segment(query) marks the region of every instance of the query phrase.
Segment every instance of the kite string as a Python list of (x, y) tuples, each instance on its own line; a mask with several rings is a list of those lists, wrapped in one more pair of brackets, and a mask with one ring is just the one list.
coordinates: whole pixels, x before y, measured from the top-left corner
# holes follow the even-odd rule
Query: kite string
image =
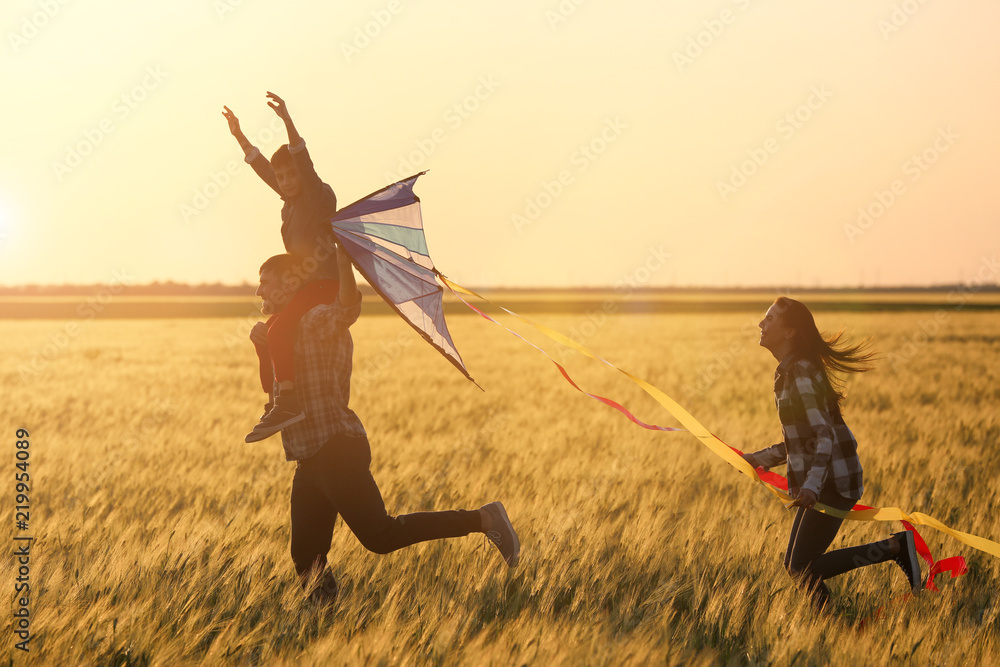
[[(793, 500), (787, 491), (764, 482), (755, 470), (735, 450), (709, 431), (686, 410), (658, 388), (593, 353), (585, 347), (561, 333), (501, 306), (439, 274), (439, 278), (465, 304), (491, 321), (501, 325), (461, 298), (460, 293), (475, 297), (499, 308), (513, 317), (532, 326), (554, 341), (610, 366), (626, 376), (651, 396), (706, 446), (741, 472), (758, 483), (789, 506)], [(898, 521), (913, 525), (931, 526), (968, 546), (1000, 558), (1000, 544), (982, 537), (950, 528), (934, 517), (919, 512), (907, 513), (896, 507), (870, 508), (863, 506), (846, 512), (817, 502), (813, 509), (838, 517), (859, 521)], [(942, 567), (938, 571), (951, 569), (953, 578), (964, 568), (964, 562), (949, 558), (934, 564)]]
[(456, 297), (472, 310), (487, 320), (495, 324), (535, 349), (551, 361), (557, 368), (563, 377), (576, 389), (587, 396), (617, 410), (634, 423), (648, 430), (667, 431), (680, 431), (684, 429), (648, 424), (640, 420), (630, 411), (619, 403), (607, 398), (587, 392), (580, 387), (571, 377), (563, 366), (543, 349), (525, 338), (518, 333), (507, 327), (474, 306), (461, 297), (442, 276), (445, 283)]

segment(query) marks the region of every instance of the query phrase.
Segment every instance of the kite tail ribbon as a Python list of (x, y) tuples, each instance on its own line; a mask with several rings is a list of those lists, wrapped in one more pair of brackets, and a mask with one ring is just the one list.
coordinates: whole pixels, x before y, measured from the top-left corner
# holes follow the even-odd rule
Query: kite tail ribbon
[[(466, 301), (461, 295), (475, 297), (498, 308), (513, 317), (535, 328), (551, 340), (607, 365), (621, 373), (645, 391), (716, 455), (756, 482), (760, 483), (788, 507), (794, 499), (787, 493), (787, 481), (782, 476), (759, 469), (755, 469), (733, 448), (714, 435), (677, 402), (655, 386), (604, 359), (565, 335), (497, 304), (439, 274), (439, 279), (470, 309), (528, 343), (555, 363), (561, 373), (575, 388), (589, 396), (616, 409), (638, 425), (656, 430), (683, 430), (648, 425), (635, 418), (630, 411), (614, 401), (585, 392), (569, 376), (563, 367), (544, 351)], [(934, 575), (950, 571), (952, 578), (964, 574), (968, 571), (963, 557), (952, 557), (935, 561), (925, 542), (915, 529), (915, 525), (930, 526), (975, 549), (1000, 558), (1000, 543), (975, 535), (952, 529), (933, 517), (919, 512), (907, 513), (896, 507), (874, 508), (858, 504), (850, 511), (843, 511), (817, 502), (813, 509), (835, 516), (857, 521), (900, 521), (909, 530), (913, 531), (918, 553), (931, 566), (927, 589), (938, 590), (933, 582)]]

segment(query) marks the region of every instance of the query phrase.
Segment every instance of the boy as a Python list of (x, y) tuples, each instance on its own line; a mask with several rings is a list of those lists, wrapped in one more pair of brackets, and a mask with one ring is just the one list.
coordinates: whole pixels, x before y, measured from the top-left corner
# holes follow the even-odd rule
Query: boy
[[(281, 234), (286, 249), (297, 261), (288, 269), (291, 287), (295, 294), (290, 303), (267, 321), (266, 345), (255, 344), (260, 362), (260, 376), (262, 387), (270, 396), (259, 422), (246, 437), (246, 442), (258, 441), (306, 418), (295, 393), (294, 341), (301, 317), (316, 305), (333, 303), (338, 291), (338, 268), (335, 239), (328, 222), (335, 214), (337, 200), (332, 188), (317, 175), (303, 140), (293, 124), (284, 101), (274, 93), (267, 92), (268, 105), (284, 121), (289, 143), (278, 148), (269, 162), (246, 138), (234, 113), (225, 105), (223, 114), (245, 155), (245, 160), (254, 170), (283, 200)], [(278, 387), (277, 395), (271, 394), (274, 381)]]

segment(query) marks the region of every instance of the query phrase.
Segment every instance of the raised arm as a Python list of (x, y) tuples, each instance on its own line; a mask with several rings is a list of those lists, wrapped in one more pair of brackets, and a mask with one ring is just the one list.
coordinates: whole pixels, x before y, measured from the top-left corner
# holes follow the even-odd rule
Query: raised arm
[(286, 104), (282, 98), (269, 91), (265, 94), (269, 99), (268, 106), (273, 109), (279, 117), (284, 122), (288, 136), (288, 141), (289, 147), (296, 146), (301, 142), (301, 138), (290, 117)]
[(224, 106), (223, 116), (227, 119), (230, 131), (237, 140), (244, 152), (245, 160), (265, 183), (281, 196), (282, 194), (271, 166), (267, 159), (263, 157), (258, 149), (252, 145), (241, 129), (238, 118), (228, 107)]
[(240, 146), (243, 150), (245, 156), (249, 155), (254, 148), (241, 129), (239, 121), (235, 114), (226, 106), (224, 106), (223, 116), (227, 119), (230, 131), (237, 140)]
[(304, 141), (292, 122), (286, 104), (282, 98), (269, 91), (266, 95), (269, 99), (268, 104), (284, 123), (287, 131), (289, 151), (298, 172), (301, 185), (304, 190), (316, 190), (324, 186), (316, 171)]

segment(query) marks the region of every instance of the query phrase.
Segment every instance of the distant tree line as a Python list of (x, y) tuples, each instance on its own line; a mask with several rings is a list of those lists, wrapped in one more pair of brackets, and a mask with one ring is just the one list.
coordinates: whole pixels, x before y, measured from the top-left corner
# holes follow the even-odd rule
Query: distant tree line
[[(147, 284), (128, 285), (121, 293), (133, 296), (229, 296), (237, 297), (254, 295), (257, 285), (246, 283), (235, 285), (216, 283), (189, 284), (170, 281), (162, 282), (157, 281)], [(61, 285), (28, 285), (0, 286), (0, 296), (21, 296), (30, 297), (92, 295), (107, 286), (100, 284), (63, 284)], [(367, 285), (359, 285), (362, 293), (373, 294)]]

